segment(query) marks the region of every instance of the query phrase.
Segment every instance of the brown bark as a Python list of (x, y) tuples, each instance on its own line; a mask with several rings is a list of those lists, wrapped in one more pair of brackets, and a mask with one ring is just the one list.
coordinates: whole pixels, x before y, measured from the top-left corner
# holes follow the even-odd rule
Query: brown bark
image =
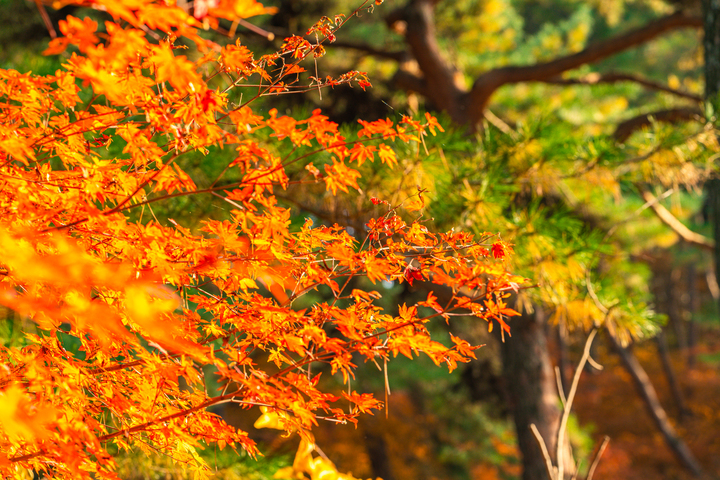
[(679, 437), (660, 402), (650, 379), (644, 369), (633, 354), (627, 349), (619, 344), (611, 333), (608, 337), (620, 356), (628, 372), (631, 376), (639, 394), (644, 401), (650, 415), (663, 436), (666, 442), (681, 464), (687, 468), (697, 477), (703, 476), (703, 470), (683, 439)]
[[(702, 0), (705, 36), (704, 37), (705, 83), (705, 90), (706, 110), (711, 118), (707, 118), (717, 127), (720, 123), (720, 0)], [(716, 278), (720, 278), (720, 179), (714, 178), (706, 183), (706, 189), (708, 193), (708, 200), (713, 228), (713, 237), (715, 241), (714, 258), (714, 270)]]
[[(412, 54), (415, 59), (422, 74), (423, 91), (416, 91), (427, 97), (436, 108), (447, 111), (456, 123), (464, 124), (464, 107), (460, 99), (465, 92), (463, 87), (458, 80), (458, 74), (451, 64), (444, 59), (437, 41), (434, 18), (434, 7), (436, 2), (432, 0), (412, 0), (403, 11), (402, 19), (406, 24), (405, 38)], [(396, 81), (410, 82), (409, 73), (396, 77)]]
[(682, 271), (678, 268), (672, 268), (669, 274), (669, 278), (665, 284), (666, 288), (665, 296), (668, 303), (667, 313), (670, 325), (674, 331), (678, 350), (682, 352), (686, 351), (687, 347), (687, 336), (685, 330), (685, 322), (683, 318), (682, 296), (680, 282), (682, 278)]
[(385, 480), (395, 480), (392, 467), (388, 453), (387, 443), (383, 435), (377, 431), (378, 424), (382, 422), (378, 419), (369, 418), (364, 422), (367, 424), (373, 424), (369, 427), (367, 426), (363, 427), (363, 431), (365, 439), (365, 443), (372, 470), (373, 476)]

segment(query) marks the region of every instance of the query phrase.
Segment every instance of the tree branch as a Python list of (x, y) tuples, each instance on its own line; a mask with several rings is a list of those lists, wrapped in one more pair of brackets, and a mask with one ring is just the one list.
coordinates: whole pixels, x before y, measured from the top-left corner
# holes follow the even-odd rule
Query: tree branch
[(698, 108), (688, 107), (680, 108), (661, 110), (640, 115), (629, 119), (622, 122), (617, 126), (613, 136), (618, 142), (624, 142), (633, 133), (642, 127), (651, 125), (654, 121), (669, 123), (673, 123), (685, 120), (701, 120), (704, 116), (702, 111)]
[[(646, 42), (668, 31), (689, 27), (702, 27), (702, 19), (679, 12), (653, 20), (645, 25), (625, 33), (589, 46), (582, 51), (546, 62), (525, 66), (509, 66), (495, 69), (478, 76), (469, 92), (465, 87), (457, 71), (443, 56), (437, 42), (434, 17), (435, 0), (410, 0), (406, 6), (391, 13), (387, 18), (388, 25), (404, 35), (411, 52), (417, 62), (426, 86), (425, 92), (420, 92), (439, 109), (446, 111), (455, 123), (476, 126), (482, 118), (488, 102), (496, 90), (506, 84), (533, 81), (551, 82), (564, 72), (608, 57)], [(628, 75), (610, 74), (603, 81), (635, 81), (647, 87), (679, 95), (697, 101), (696, 96), (671, 89), (660, 84)]]
[(42, 4), (41, 0), (35, 0), (36, 6), (44, 22), (49, 34), (52, 39), (57, 39), (57, 33), (47, 12), (44, 5)]
[(337, 40), (336, 42), (326, 44), (328, 48), (342, 48), (354, 50), (376, 57), (385, 59), (394, 60), (400, 62), (406, 59), (409, 55), (409, 53), (405, 51), (387, 51), (379, 49), (365, 43), (357, 43)]
[(490, 98), (497, 89), (505, 84), (532, 81), (543, 81), (559, 75), (564, 72), (592, 62), (595, 62), (646, 42), (668, 31), (685, 27), (702, 27), (702, 19), (688, 16), (680, 12), (657, 19), (643, 26), (629, 32), (589, 46), (585, 49), (579, 52), (547, 62), (526, 66), (511, 66), (495, 69), (479, 76), (476, 80), (468, 96), (468, 119), (472, 126), (479, 121)]
[(603, 454), (611, 438), (605, 435), (602, 442), (597, 450), (587, 474), (586, 480), (592, 480), (595, 471), (599, 462), (599, 461)]
[(408, 71), (403, 69), (398, 69), (394, 75), (391, 81), (393, 84), (404, 90), (414, 92), (429, 98), (431, 98), (427, 85), (424, 79), (415, 75)]
[(620, 356), (628, 372), (632, 378), (638, 392), (644, 402), (649, 414), (662, 434), (666, 443), (676, 456), (682, 465), (689, 469), (695, 477), (700, 477), (704, 474), (702, 468), (684, 440), (678, 434), (669, 419), (646, 372), (635, 356), (616, 339), (611, 330), (607, 337)]
[(581, 78), (573, 78), (569, 79), (557, 78), (551, 78), (543, 81), (546, 83), (560, 85), (591, 85), (609, 83), (616, 83), (626, 81), (636, 83), (651, 90), (661, 91), (700, 103), (703, 101), (702, 97), (685, 91), (674, 89), (662, 84), (636, 75), (610, 72), (612, 73), (601, 74), (593, 73)]
[(648, 191), (638, 187), (643, 198), (653, 210), (661, 221), (668, 226), (686, 242), (712, 252), (715, 244), (713, 240), (690, 230), (662, 205), (659, 202), (657, 198)]
[(587, 361), (590, 356), (590, 351), (593, 340), (597, 333), (597, 328), (593, 328), (586, 341), (582, 355), (575, 372), (571, 385), (570, 391), (567, 395), (567, 400), (563, 409), (560, 425), (558, 429), (557, 452), (557, 465), (558, 471), (557, 480), (564, 480), (564, 469), (563, 456), (564, 450), (562, 447), (566, 433), (568, 420), (581, 375)]

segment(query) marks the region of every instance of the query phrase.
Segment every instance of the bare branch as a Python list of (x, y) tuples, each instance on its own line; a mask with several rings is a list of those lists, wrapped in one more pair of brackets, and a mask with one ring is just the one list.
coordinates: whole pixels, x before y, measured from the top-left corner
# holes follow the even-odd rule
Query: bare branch
[(605, 436), (602, 442), (595, 455), (587, 475), (587, 480), (592, 480), (599, 461), (605, 450), (610, 441), (610, 437)]
[(618, 142), (624, 142), (634, 132), (642, 127), (650, 125), (655, 121), (673, 123), (685, 120), (697, 120), (701, 121), (705, 117), (699, 108), (688, 107), (680, 108), (661, 110), (640, 115), (622, 122), (617, 126), (613, 136)]
[(397, 70), (392, 79), (393, 84), (404, 90), (414, 92), (429, 98), (431, 98), (430, 91), (424, 79), (413, 74), (408, 71), (401, 69)]
[(555, 480), (555, 468), (552, 464), (545, 442), (535, 424), (531, 424), (530, 428), (537, 441), (542, 453), (542, 455), (545, 461), (549, 480)]
[(471, 110), (467, 115), (472, 126), (479, 121), (491, 96), (498, 88), (509, 83), (530, 82), (544, 81), (557, 76), (562, 73), (592, 62), (598, 61), (644, 43), (668, 31), (685, 27), (702, 27), (702, 22), (701, 18), (691, 17), (679, 12), (660, 18), (629, 32), (592, 45), (579, 52), (552, 60), (548, 62), (520, 67), (512, 66), (495, 69), (481, 75), (476, 80), (468, 96), (468, 105)]
[(571, 384), (570, 390), (567, 396), (567, 401), (564, 407), (560, 425), (558, 430), (557, 451), (557, 458), (558, 472), (557, 479), (562, 480), (564, 477), (564, 465), (563, 458), (564, 450), (562, 447), (567, 428), (567, 424), (579, 382), (581, 374), (587, 361), (590, 356), (590, 350), (593, 340), (597, 333), (597, 327), (590, 332), (585, 344), (582, 356), (579, 362)]
[(37, 7), (40, 14), (51, 38), (53, 39), (57, 38), (57, 33), (47, 12), (41, 0), (35, 0), (36, 7)]
[(713, 240), (690, 230), (662, 205), (658, 202), (657, 198), (648, 191), (638, 187), (643, 198), (653, 210), (661, 221), (671, 228), (676, 233), (686, 242), (709, 251), (714, 251), (715, 244)]
[(686, 443), (678, 434), (669, 419), (646, 372), (635, 356), (626, 348), (622, 346), (611, 330), (607, 337), (620, 356), (638, 391), (650, 415), (664, 438), (666, 443), (676, 456), (682, 465), (689, 469), (695, 477), (702, 477), (704, 471)]
[(485, 113), (485, 117), (489, 123), (493, 124), (494, 126), (507, 135), (511, 136), (514, 140), (518, 140), (519, 136), (517, 132), (510, 127), (505, 121), (498, 117), (490, 110), (486, 109)]
[(688, 16), (680, 11), (658, 19), (629, 32), (589, 46), (582, 51), (547, 62), (526, 66), (511, 66), (495, 69), (479, 76), (476, 80), (465, 102), (470, 110), (467, 114), (467, 120), (472, 125), (476, 124), (482, 117), (483, 112), (492, 94), (500, 87), (506, 84), (533, 81), (544, 81), (588, 63), (595, 62), (644, 43), (664, 33), (678, 28), (691, 27), (695, 28), (702, 27), (702, 19)]
[(664, 92), (700, 103), (703, 101), (702, 97), (682, 90), (674, 89), (662, 84), (636, 75), (611, 72), (604, 74), (593, 73), (580, 78), (571, 78), (567, 79), (559, 78), (551, 78), (543, 81), (546, 83), (560, 85), (583, 85), (612, 84), (625, 81), (636, 83), (651, 90), (655, 90)]
[(354, 50), (376, 57), (385, 59), (394, 60), (400, 62), (406, 59), (409, 55), (409, 53), (405, 51), (388, 51), (376, 48), (366, 43), (358, 43), (342, 41), (339, 40), (327, 45), (328, 48), (342, 48)]

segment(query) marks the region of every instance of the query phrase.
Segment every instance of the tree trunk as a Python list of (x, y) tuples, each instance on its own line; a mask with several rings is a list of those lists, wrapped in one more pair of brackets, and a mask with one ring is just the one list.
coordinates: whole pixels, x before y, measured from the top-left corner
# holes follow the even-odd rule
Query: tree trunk
[(656, 392), (646, 372), (633, 354), (627, 349), (621, 346), (612, 335), (607, 335), (611, 342), (620, 356), (627, 370), (630, 374), (639, 393), (645, 404), (650, 415), (663, 436), (667, 444), (683, 466), (687, 467), (697, 478), (704, 474), (702, 469), (687, 445), (677, 434), (659, 400)]
[(703, 9), (704, 29), (705, 33), (704, 40), (704, 52), (706, 89), (705, 93), (706, 101), (715, 107), (713, 117), (717, 118), (718, 110), (720, 112), (718, 95), (720, 92), (720, 0), (702, 0)]
[(385, 480), (395, 480), (395, 478), (388, 454), (388, 449), (387, 444), (383, 435), (378, 433), (374, 428), (364, 428), (365, 443), (372, 468), (373, 476)]
[[(538, 308), (534, 314), (526, 313), (513, 319), (511, 326), (512, 338), (506, 338), (502, 346), (504, 376), (508, 381), (508, 391), (518, 439), (518, 444), (523, 456), (523, 480), (547, 480), (547, 468), (539, 446), (530, 429), (531, 423), (536, 425), (547, 446), (554, 463), (556, 459), (556, 451), (557, 433), (561, 415), (553, 370), (551, 366), (547, 344), (543, 312)], [(565, 444), (565, 470), (571, 476), (574, 471), (569, 445)]]
[[(706, 104), (706, 118), (717, 125), (720, 112), (720, 0), (702, 0), (704, 25), (704, 51), (706, 88), (705, 92)], [(720, 180), (716, 178), (707, 182), (706, 186), (715, 242), (715, 270), (716, 278), (720, 278)]]

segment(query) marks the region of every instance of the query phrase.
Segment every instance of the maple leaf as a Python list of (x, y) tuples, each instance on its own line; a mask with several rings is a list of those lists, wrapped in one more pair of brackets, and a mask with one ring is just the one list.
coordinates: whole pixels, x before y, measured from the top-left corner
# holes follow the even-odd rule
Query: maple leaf
[(361, 143), (357, 143), (350, 151), (350, 157), (351, 161), (357, 161), (359, 167), (367, 160), (374, 161), (374, 152), (377, 151), (377, 147), (370, 145), (365, 145)]
[(435, 117), (434, 117), (427, 112), (425, 112), (425, 117), (428, 123), (427, 124), (433, 136), (437, 135), (435, 129), (437, 128), (439, 131), (444, 132), (444, 130)]
[(341, 396), (354, 404), (354, 408), (363, 413), (368, 413), (372, 414), (372, 409), (378, 409), (382, 407), (382, 403), (376, 399), (370, 394), (367, 393), (359, 394), (354, 390), (350, 393), (343, 392)]
[(333, 163), (325, 166), (326, 176), (322, 179), (326, 182), (327, 189), (332, 191), (335, 196), (338, 189), (347, 193), (348, 191), (348, 186), (359, 189), (356, 179), (361, 176), (359, 172), (346, 166), (343, 162), (334, 161)]
[(420, 194), (403, 203), (404, 208), (409, 211), (417, 211), (422, 210), (425, 206), (424, 198)]
[(124, 303), (129, 317), (145, 332), (146, 336), (171, 351), (192, 354), (204, 358), (205, 350), (197, 344), (182, 337), (182, 331), (181, 324), (173, 320), (170, 315), (179, 305), (179, 301), (176, 295), (169, 289), (154, 285), (126, 287)]
[(88, 18), (82, 20), (73, 16), (69, 16), (64, 20), (59, 20), (58, 25), (59, 29), (63, 36), (52, 40), (48, 49), (43, 52), (44, 55), (51, 55), (61, 53), (71, 44), (77, 45), (80, 51), (84, 52), (99, 42), (99, 38), (95, 35), (98, 26), (96, 22)]
[(481, 347), (475, 346), (470, 345), (467, 341), (456, 336), (450, 333), (451, 340), (455, 344), (455, 348), (461, 355), (475, 359), (476, 357), (474, 351)]
[(393, 122), (389, 119), (384, 120), (380, 119), (373, 122), (369, 122), (362, 120), (357, 120), (363, 127), (358, 133), (358, 138), (371, 137), (377, 134), (381, 134), (383, 139), (394, 139), (397, 134)]
[(183, 93), (193, 93), (200, 92), (206, 89), (204, 82), (198, 73), (197, 68), (194, 63), (190, 61), (184, 56), (175, 56), (170, 46), (166, 41), (159, 45), (153, 46), (147, 60), (148, 66), (154, 68), (157, 83), (169, 82), (174, 88)]
[(378, 154), (382, 162), (385, 163), (392, 168), (397, 164), (397, 158), (394, 150), (384, 144), (380, 144)]
[(491, 250), (493, 257), (497, 259), (504, 258), (506, 255), (506, 246), (501, 242), (496, 242), (491, 246)]
[(405, 280), (412, 286), (414, 280), (424, 280), (420, 269), (415, 267), (409, 266), (405, 269), (404, 276)]
[[(297, 182), (294, 171), (308, 172), (334, 194), (359, 189), (360, 172), (348, 166), (347, 158), (360, 164), (377, 156), (391, 168), (398, 164), (395, 150), (379, 140), (419, 143), (426, 130), (443, 130), (431, 115), (424, 124), (406, 117), (396, 126), (391, 120), (361, 121), (357, 141), (347, 142), (338, 125), (317, 109), (306, 119), (253, 112), (253, 97), (238, 106), (227, 101), (257, 73), (259, 97), (288, 92), (305, 69), (291, 60), (322, 55), (323, 48), (297, 36), (287, 38), (279, 51), (257, 57), (241, 43), (222, 47), (198, 36), (198, 28), (219, 28), (221, 18), (235, 20), (272, 11), (253, 0), (199, 0), (191, 13), (172, 2), (96, 0), (92, 4), (112, 17), (100, 35), (96, 21), (71, 17), (59, 23), (62, 37), (50, 42), (48, 55), (76, 46), (55, 75), (43, 76), (0, 69), (5, 103), (0, 104), (0, 166), (6, 186), (0, 190), (0, 253), (0, 303), (36, 323), (48, 335), (27, 334), (27, 347), (3, 349), (6, 369), (0, 399), (0, 450), (16, 456), (0, 458), (1, 477), (32, 468), (67, 478), (112, 477), (112, 460), (104, 445), (165, 451), (183, 462), (203, 466), (194, 446), (197, 441), (241, 447), (253, 456), (258, 450), (248, 435), (225, 424), (207, 409), (231, 401), (267, 406), (258, 425), (296, 431), (303, 438), (292, 476), (348, 478), (326, 460), (313, 458), (310, 431), (319, 414), (345, 423), (381, 405), (371, 394), (346, 393), (351, 413), (332, 405), (339, 400), (310, 371), (310, 363), (324, 362), (347, 383), (354, 377), (355, 358), (372, 359), (425, 352), (435, 363), (452, 367), (472, 356), (472, 347), (455, 337), (453, 349), (434, 342), (424, 324), (437, 313), (450, 318), (431, 292), (424, 302), (400, 306), (397, 318), (383, 311), (380, 292), (348, 288), (349, 279), (363, 275), (372, 282), (421, 280), (454, 288), (486, 288), (486, 297), (475, 302), (456, 300), (446, 309), (462, 308), (508, 329), (504, 319), (517, 313), (505, 305), (502, 294), (524, 280), (508, 274), (501, 265), (512, 249), (500, 242), (489, 251), (461, 232), (435, 235), (418, 222), (407, 225), (387, 200), (371, 197), (372, 204), (387, 206), (387, 215), (367, 221), (369, 243), (358, 242), (341, 226), (295, 225), (275, 192)], [(196, 224), (183, 226), (152, 209), (157, 204), (200, 194), (214, 194), (231, 206)], [(196, 172), (185, 159), (232, 148), (236, 157), (222, 165), (217, 180), (196, 185)], [(311, 79), (312, 86), (370, 85), (365, 72), (349, 71), (337, 78)], [(311, 308), (293, 310), (294, 300), (327, 285), (335, 303), (314, 302)], [(344, 17), (322, 18), (312, 30), (331, 42)], [(202, 371), (213, 366), (226, 390), (211, 392)], [(434, 309), (430, 317), (419, 317), (418, 305)], [(404, 207), (423, 207), (420, 195)]]

